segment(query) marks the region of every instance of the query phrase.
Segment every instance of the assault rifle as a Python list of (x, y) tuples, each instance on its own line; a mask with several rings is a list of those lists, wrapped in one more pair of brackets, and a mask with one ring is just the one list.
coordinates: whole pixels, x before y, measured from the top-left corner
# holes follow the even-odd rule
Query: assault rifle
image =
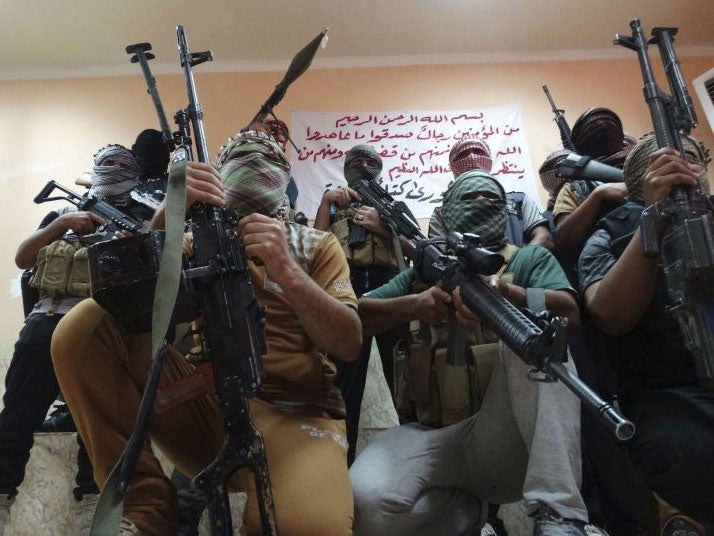
[[(227, 439), (215, 459), (194, 478), (193, 483), (207, 497), (214, 534), (232, 534), (230, 509), (225, 488), (227, 480), (238, 468), (248, 466), (254, 472), (263, 533), (267, 535), (277, 535), (277, 526), (263, 438), (250, 419), (247, 399), (258, 391), (264, 378), (262, 356), (267, 350), (264, 334), (264, 311), (258, 304), (248, 268), (245, 251), (236, 233), (237, 218), (234, 213), (199, 202), (190, 208), (190, 228), (193, 234), (194, 254), (191, 268), (183, 273), (192, 282), (199, 297), (199, 309), (204, 315), (205, 356), (212, 364), (216, 390), (223, 417)], [(199, 162), (210, 162), (203, 127), (203, 112), (197, 97), (191, 66), (212, 59), (211, 52), (190, 53), (182, 26), (177, 26), (178, 50), (186, 81), (189, 101), (188, 107), (179, 115), (180, 145), (191, 155), (191, 139), (187, 134), (193, 129)]]
[[(364, 170), (359, 170), (360, 177), (350, 181), (349, 187), (359, 193), (364, 204), (375, 208), (386, 225), (396, 233), (411, 241), (426, 238), (421, 231), (417, 220), (403, 201), (397, 201), (374, 179)], [(366, 230), (362, 225), (352, 224), (350, 228), (350, 232), (348, 240), (350, 246), (355, 247), (364, 243)]]
[[(714, 209), (711, 198), (704, 194), (700, 187), (675, 186), (670, 196), (644, 209), (640, 226), (644, 253), (651, 258), (659, 257), (665, 274), (669, 294), (674, 303), (671, 309), (677, 319), (688, 350), (692, 353), (700, 382), (706, 388), (714, 391)], [(614, 44), (622, 45), (637, 52), (644, 83), (644, 95), (651, 115), (658, 147), (674, 147), (685, 158), (681, 134), (688, 134), (698, 122), (673, 46), (673, 38), (678, 28), (654, 28), (649, 43), (657, 44), (672, 95), (668, 95), (659, 88), (653, 73), (648, 54), (648, 42), (644, 36), (639, 19), (630, 21), (632, 36), (615, 35)]]
[(564, 110), (558, 109), (546, 85), (543, 85), (542, 88), (551, 106), (554, 116), (554, 120), (559, 130), (563, 148), (573, 152), (577, 152), (571, 137), (571, 131), (564, 114)]
[[(421, 241), (417, 245), (414, 256), (415, 273), (418, 280), (430, 283), (441, 281), (443, 288), (448, 291), (460, 286), (460, 294), (468, 308), (512, 350), (526, 363), (532, 366), (529, 376), (534, 381), (561, 381), (576, 395), (608, 426), (613, 430), (616, 437), (623, 441), (629, 439), (634, 435), (635, 427), (612, 406), (603, 400), (563, 364), (567, 357), (566, 346), (567, 319), (557, 317), (550, 318), (545, 314), (534, 315), (527, 309), (519, 309), (485, 282), (480, 276), (494, 274), (504, 262), (502, 257), (481, 247), (479, 236), (469, 234), (451, 233), (446, 239)], [(446, 243), (446, 253), (436, 246), (436, 242)]]
[[(40, 192), (35, 196), (34, 201), (37, 204), (50, 201), (63, 200), (72, 204), (78, 208), (78, 210), (91, 212), (102, 218), (106, 221), (114, 224), (117, 228), (135, 233), (141, 232), (142, 228), (142, 224), (105, 201), (100, 200), (92, 197), (80, 195), (65, 187), (54, 180), (49, 180)], [(66, 195), (60, 195), (50, 196), (56, 190), (62, 191)]]

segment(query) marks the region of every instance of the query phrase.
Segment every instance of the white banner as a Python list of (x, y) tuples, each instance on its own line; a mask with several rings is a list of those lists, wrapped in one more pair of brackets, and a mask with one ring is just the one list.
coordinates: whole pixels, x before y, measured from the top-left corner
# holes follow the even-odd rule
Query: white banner
[(303, 211), (310, 219), (314, 217), (324, 191), (346, 184), (343, 172), (344, 155), (353, 145), (364, 144), (372, 146), (384, 160), (380, 183), (395, 199), (404, 201), (418, 218), (430, 218), (433, 209), (441, 204), (442, 194), (453, 179), (448, 160), (449, 151), (454, 144), (464, 138), (479, 138), (488, 145), (493, 161), (492, 173), (503, 185), (506, 191), (523, 191), (538, 202), (538, 193), (523, 130), (519, 104), (497, 108), (463, 111), (404, 111), (331, 113), (296, 111), (291, 114), (291, 136), (300, 153), (291, 152), (292, 173), (299, 190), (297, 209)]

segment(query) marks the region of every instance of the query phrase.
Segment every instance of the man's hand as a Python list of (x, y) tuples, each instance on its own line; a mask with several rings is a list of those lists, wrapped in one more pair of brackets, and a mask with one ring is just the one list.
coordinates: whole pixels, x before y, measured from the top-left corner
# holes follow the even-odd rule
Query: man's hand
[(98, 226), (105, 223), (102, 218), (93, 213), (85, 211), (78, 211), (64, 213), (56, 218), (45, 227), (38, 229), (20, 244), (16, 253), (15, 262), (18, 268), (27, 269), (33, 266), (36, 261), (39, 250), (62, 236), (69, 230), (78, 235), (85, 235), (94, 232)]
[(456, 319), (459, 323), (472, 328), (476, 327), (480, 324), (480, 320), (466, 305), (460, 295), (460, 287), (456, 287), (452, 293)]
[(322, 202), (328, 204), (334, 203), (339, 209), (346, 209), (353, 200), (361, 201), (361, 196), (354, 190), (348, 186), (340, 186), (335, 189), (327, 191), (323, 195)]
[(414, 315), (419, 320), (428, 324), (439, 324), (445, 321), (449, 307), (453, 300), (451, 294), (437, 286), (433, 286), (418, 295)]
[[(224, 207), (223, 184), (222, 180), (217, 170), (212, 164), (189, 161), (186, 167), (186, 201), (185, 210), (188, 211), (191, 206), (198, 202), (204, 202), (210, 205), (220, 207)], [(153, 230), (165, 228), (165, 218), (166, 200), (164, 200), (154, 214), (148, 228)]]
[(298, 268), (289, 250), (285, 235), (285, 227), (281, 221), (258, 213), (254, 213), (240, 219), (238, 227), (238, 234), (244, 246), (247, 257), (265, 265), (268, 276), (274, 281), (280, 283), (284, 276), (291, 271)]
[(649, 159), (649, 165), (642, 178), (642, 183), (645, 206), (649, 206), (658, 201), (668, 197), (674, 187), (678, 185), (696, 187), (700, 184), (697, 179), (703, 168), (698, 165), (687, 163), (674, 148), (665, 147), (660, 149), (652, 154)]
[(385, 237), (391, 237), (390, 232), (388, 228), (382, 220), (378, 212), (374, 207), (366, 206), (361, 206), (357, 208), (353, 221), (364, 228), (373, 233)]
[(103, 219), (94, 213), (86, 211), (78, 211), (74, 212), (69, 212), (65, 213), (60, 216), (50, 224), (56, 232), (56, 237), (63, 235), (66, 231), (70, 230), (79, 235), (89, 234), (95, 231), (98, 226), (106, 223)]
[(193, 203), (204, 202), (210, 205), (221, 207), (224, 205), (223, 184), (221, 177), (213, 164), (189, 161), (187, 162), (186, 177), (186, 207), (187, 211)]

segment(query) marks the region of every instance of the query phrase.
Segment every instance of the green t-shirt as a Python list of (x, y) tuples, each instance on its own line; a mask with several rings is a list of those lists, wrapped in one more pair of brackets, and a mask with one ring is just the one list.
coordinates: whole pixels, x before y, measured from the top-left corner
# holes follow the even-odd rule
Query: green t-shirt
[[(546, 249), (540, 246), (528, 245), (518, 250), (507, 268), (507, 273), (512, 274), (513, 283), (524, 288), (540, 288), (554, 290), (568, 290), (574, 292), (564, 272), (555, 257)], [(366, 294), (365, 297), (381, 299), (394, 298), (407, 295), (413, 293), (414, 268), (405, 270), (380, 287)]]

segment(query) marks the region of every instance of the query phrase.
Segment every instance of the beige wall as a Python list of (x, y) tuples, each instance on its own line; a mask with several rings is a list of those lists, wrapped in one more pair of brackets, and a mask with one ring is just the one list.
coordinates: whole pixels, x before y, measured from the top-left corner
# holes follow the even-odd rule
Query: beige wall
[[(651, 129), (648, 110), (643, 99), (641, 78), (634, 52), (630, 59), (613, 61), (551, 62), (392, 68), (309, 70), (291, 88), (274, 112), (289, 123), (290, 110), (341, 111), (432, 110), (469, 109), (519, 103), (534, 168), (538, 167), (546, 154), (560, 147), (559, 135), (540, 85), (546, 84), (571, 125), (580, 113), (591, 106), (607, 106), (618, 112), (628, 133), (639, 135)], [(91, 168), (93, 152), (106, 143), (120, 143), (130, 146), (139, 131), (159, 124), (138, 66), (136, 76), (104, 78), (0, 82), (0, 143), (3, 167), (0, 171), (0, 213), (4, 217), (3, 251), (7, 252), (0, 259), (0, 279), (6, 287), (0, 298), (0, 357), (9, 357), (23, 319), (17, 281), (20, 271), (14, 266), (14, 254), (20, 242), (34, 230), (45, 212), (59, 204), (34, 205), (32, 199), (50, 177), (81, 192), (74, 179)], [(198, 94), (204, 108), (206, 132), (210, 153), (215, 154), (227, 138), (252, 118), (284, 73), (206, 74), (197, 66), (195, 73)], [(186, 105), (186, 91), (182, 75), (157, 76), (157, 85), (172, 128), (174, 112)], [(714, 57), (680, 59), (685, 77), (689, 81), (714, 65)], [(714, 147), (714, 137), (695, 96), (694, 100), (702, 123), (694, 133), (710, 147)]]

